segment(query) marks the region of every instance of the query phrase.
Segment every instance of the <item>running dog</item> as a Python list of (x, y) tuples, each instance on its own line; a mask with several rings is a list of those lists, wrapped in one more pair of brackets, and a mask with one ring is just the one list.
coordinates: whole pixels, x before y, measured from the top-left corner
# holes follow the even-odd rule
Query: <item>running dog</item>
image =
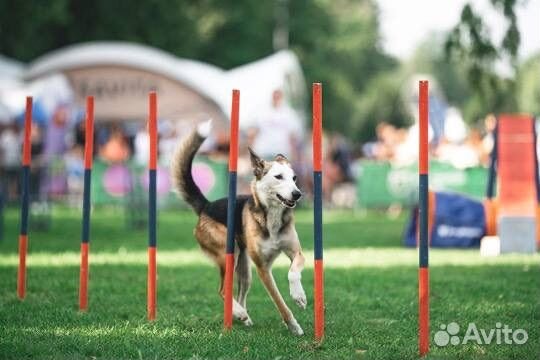
[[(301, 272), (304, 266), (304, 258), (298, 236), (294, 225), (293, 210), (302, 194), (297, 186), (295, 173), (286, 157), (278, 153), (272, 161), (265, 161), (249, 149), (254, 178), (251, 184), (251, 195), (241, 195), (237, 197), (235, 212), (235, 272), (237, 280), (237, 297), (233, 301), (233, 316), (248, 326), (253, 324), (247, 310), (246, 300), (252, 281), (250, 258), (255, 265), (258, 275), (276, 306), (287, 328), (295, 335), (304, 335), (303, 331), (282, 297), (274, 280), (271, 269), (273, 263), (280, 253), (284, 252), (291, 262), (288, 274), (290, 295), (300, 308), (305, 309), (307, 302), (306, 295), (301, 283)], [(182, 140), (172, 159), (171, 170), (173, 183), (176, 189), (199, 217), (194, 234), (202, 250), (217, 264), (220, 275), (219, 295), (224, 298), (224, 289), (227, 210), (227, 197), (210, 203), (192, 179), (192, 161), (198, 150), (211, 131), (211, 120), (200, 124), (186, 137)]]

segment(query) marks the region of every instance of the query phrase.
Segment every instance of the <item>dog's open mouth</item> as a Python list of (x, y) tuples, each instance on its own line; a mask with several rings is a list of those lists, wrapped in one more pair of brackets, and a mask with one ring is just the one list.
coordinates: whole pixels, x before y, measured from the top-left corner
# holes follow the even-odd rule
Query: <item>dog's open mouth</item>
[(277, 197), (283, 205), (289, 208), (294, 208), (296, 205), (296, 201), (292, 200), (289, 200), (284, 198), (278, 194), (276, 194)]

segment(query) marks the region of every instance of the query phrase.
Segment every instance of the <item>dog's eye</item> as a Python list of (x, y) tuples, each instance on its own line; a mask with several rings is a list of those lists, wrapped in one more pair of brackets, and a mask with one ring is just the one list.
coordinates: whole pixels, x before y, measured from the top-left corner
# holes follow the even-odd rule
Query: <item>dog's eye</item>
[(282, 180), (283, 178), (284, 177), (280, 174), (281, 175), (275, 175), (275, 178), (279, 180)]
[(297, 178), (296, 174), (294, 177), (293, 175), (293, 181), (296, 182)]

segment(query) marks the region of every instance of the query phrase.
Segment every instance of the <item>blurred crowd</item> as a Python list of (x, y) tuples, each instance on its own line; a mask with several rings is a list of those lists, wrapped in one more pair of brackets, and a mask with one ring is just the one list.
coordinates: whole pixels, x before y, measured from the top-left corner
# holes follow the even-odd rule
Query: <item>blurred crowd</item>
[[(84, 113), (79, 109), (74, 109), (67, 104), (59, 104), (50, 119), (32, 122), (31, 137), (31, 196), (34, 201), (44, 201), (50, 199), (69, 199), (72, 195), (76, 204), (82, 191), (84, 168), (83, 162), (85, 135)], [(268, 109), (261, 112), (255, 125), (241, 132), (241, 145), (239, 159), (239, 192), (248, 192), (252, 173), (247, 147), (251, 147), (258, 155), (266, 159), (271, 159), (278, 153), (285, 155), (296, 170), (301, 187), (309, 194), (312, 187), (311, 146), (310, 137), (306, 137), (303, 122), (286, 102), (282, 90), (276, 89), (273, 93)], [(95, 123), (94, 156), (109, 164), (116, 164), (129, 162), (135, 166), (146, 167), (149, 156), (149, 145), (147, 128), (144, 122), (129, 121), (119, 122), (99, 122)], [(11, 122), (0, 125), (0, 167), (2, 194), (7, 202), (17, 202), (20, 186), (19, 181), (23, 132), (23, 120), (21, 116)], [(323, 139), (325, 176), (323, 184), (325, 197), (330, 201), (334, 190), (341, 184), (352, 184), (354, 180), (351, 168), (352, 160), (348, 142), (340, 134), (325, 134)], [(167, 168), (178, 141), (194, 127), (192, 123), (159, 119), (158, 140), (159, 163)], [(228, 159), (229, 138), (226, 126), (216, 126), (211, 137), (202, 147), (201, 153), (214, 161), (226, 163)]]
[[(64, 104), (58, 107), (49, 121), (32, 123), (32, 148), (31, 192), (36, 199), (64, 198), (67, 194), (78, 194), (82, 192), (84, 142), (85, 138), (84, 117), (81, 111), (74, 111)], [(324, 196), (327, 203), (347, 207), (354, 207), (356, 189), (355, 177), (360, 159), (390, 162), (397, 166), (413, 164), (417, 158), (418, 130), (416, 125), (406, 128), (398, 128), (382, 120), (376, 127), (376, 139), (361, 146), (352, 143), (341, 134), (328, 132), (323, 135), (324, 180), (323, 185)], [(312, 193), (311, 140), (300, 118), (287, 104), (281, 91), (277, 88), (273, 93), (269, 108), (261, 113), (256, 126), (242, 130), (241, 144), (247, 144), (261, 157), (270, 159), (278, 153), (287, 156), (296, 171), (300, 184), (307, 194)], [(477, 166), (487, 166), (493, 144), (492, 133), (496, 119), (491, 115), (485, 118), (482, 128), (467, 129), (464, 124), (448, 122), (454, 129), (437, 138), (430, 130), (430, 149), (432, 157), (460, 169)], [(110, 123), (96, 122), (94, 154), (106, 163), (132, 163), (143, 168), (148, 163), (149, 153), (148, 133), (145, 123), (132, 121)], [(17, 199), (19, 191), (19, 173), (21, 160), (22, 120), (18, 119), (12, 123), (0, 125), (0, 171), (2, 175), (2, 192), (9, 202)], [(167, 167), (179, 139), (193, 129), (193, 124), (159, 119), (159, 158), (162, 165)], [(216, 162), (227, 162), (229, 140), (226, 127), (218, 127), (200, 151)], [(239, 162), (239, 192), (249, 192), (249, 182), (252, 177), (247, 146), (241, 146)]]
[[(459, 169), (481, 166), (487, 167), (489, 163), (489, 157), (493, 147), (493, 133), (496, 123), (495, 115), (487, 115), (481, 127), (475, 127), (468, 129), (463, 125), (458, 136), (442, 136), (434, 138), (433, 131), (429, 130), (430, 146), (430, 155), (432, 159), (447, 163)], [(364, 157), (372, 160), (387, 161), (397, 166), (411, 165), (417, 161), (418, 151), (418, 126), (414, 125), (408, 128), (398, 128), (382, 120), (376, 127), (376, 139), (363, 145), (362, 148)]]

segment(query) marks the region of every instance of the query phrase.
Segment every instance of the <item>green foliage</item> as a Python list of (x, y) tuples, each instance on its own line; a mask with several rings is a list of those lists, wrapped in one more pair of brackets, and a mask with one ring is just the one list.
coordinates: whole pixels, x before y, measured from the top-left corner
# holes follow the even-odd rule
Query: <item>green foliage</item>
[[(0, 53), (25, 61), (29, 61), (44, 53), (70, 44), (95, 40), (119, 40), (143, 43), (160, 48), (179, 56), (208, 62), (227, 69), (261, 58), (272, 53), (272, 36), (275, 23), (275, 1), (227, 0), (107, 1), (50, 0), (46, 2), (0, 1)], [(288, 2), (289, 10), (290, 47), (299, 57), (305, 71), (307, 86), (316, 80), (324, 83), (326, 129), (340, 131), (350, 136), (353, 129), (363, 138), (372, 133), (373, 114), (357, 100), (363, 97), (368, 83), (377, 86), (372, 80), (382, 72), (394, 69), (398, 63), (381, 52), (377, 9), (373, 0), (292, 0)]]
[(352, 127), (352, 132), (356, 138), (362, 141), (366, 141), (375, 138), (375, 128), (377, 124), (383, 121), (394, 125), (400, 127), (411, 125), (412, 120), (404, 102), (403, 89), (406, 79), (399, 71), (383, 72), (371, 80), (366, 84), (366, 89), (360, 98), (355, 102), (356, 110), (353, 116)]
[(540, 115), (540, 52), (529, 59), (520, 66), (518, 74), (517, 91), (520, 111), (531, 113), (536, 115)]
[(452, 61), (447, 57), (444, 48), (444, 40), (442, 34), (430, 34), (428, 38), (422, 43), (418, 47), (409, 61), (404, 64), (405, 73), (410, 76), (417, 73), (425, 73), (433, 75), (442, 89), (447, 101), (452, 105), (462, 107), (471, 96), (471, 91), (469, 87), (467, 75), (467, 70), (463, 63)]
[(516, 97), (515, 79), (502, 79), (494, 70), (495, 62), (500, 59), (508, 61), (515, 71), (517, 67), (517, 54), (520, 42), (520, 36), (517, 26), (515, 11), (517, 0), (490, 0), (493, 7), (501, 12), (507, 20), (508, 24), (505, 34), (500, 44), (495, 44), (492, 40), (487, 27), (481, 16), (475, 12), (470, 4), (466, 4), (462, 10), (460, 20), (449, 34), (445, 44), (446, 55), (455, 61), (463, 63), (466, 69), (469, 85), (472, 91), (473, 103), (468, 105), (466, 109), (470, 116), (477, 118), (491, 112), (518, 112), (518, 103)]
[(339, 131), (356, 140), (364, 140), (373, 134), (372, 121), (369, 117), (369, 109), (359, 108), (359, 100), (372, 90), (368, 83), (381, 73), (395, 68), (397, 64), (395, 60), (383, 54), (379, 47), (378, 23), (376, 9), (371, 1), (304, 1), (291, 1), (291, 42), (293, 50), (298, 54), (306, 72), (307, 82), (320, 81), (324, 83), (326, 129)]

